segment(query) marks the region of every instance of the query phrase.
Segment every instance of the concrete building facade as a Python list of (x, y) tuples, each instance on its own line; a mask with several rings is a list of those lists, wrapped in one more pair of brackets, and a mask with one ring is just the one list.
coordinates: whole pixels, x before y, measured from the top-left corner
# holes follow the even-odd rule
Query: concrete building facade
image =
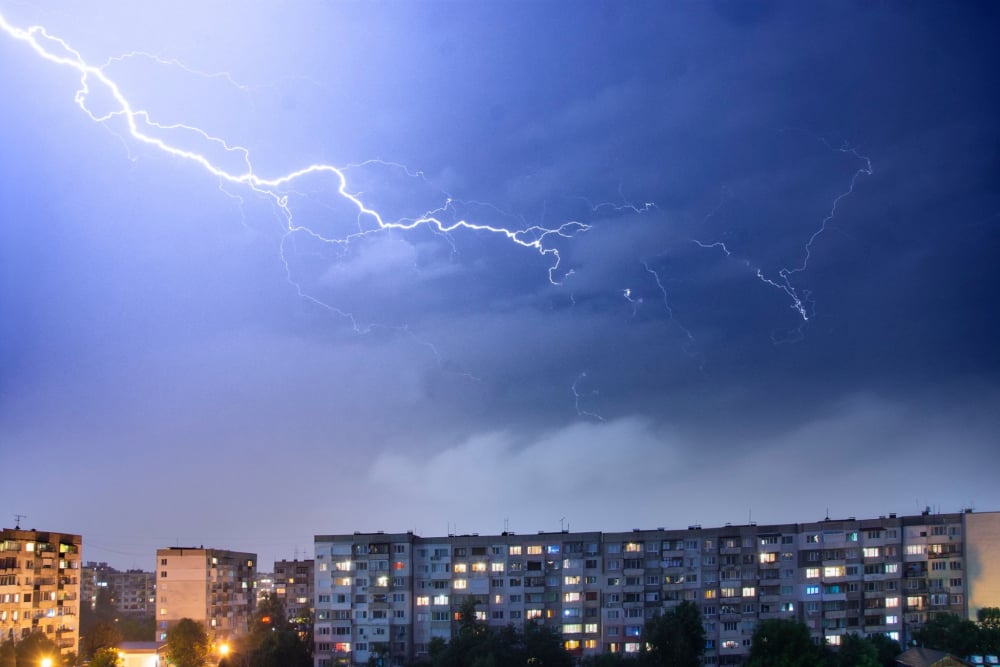
[(363, 533), (316, 536), (315, 665), (366, 664), (372, 656), (398, 666), (426, 656), (432, 638), (450, 639), (461, 605), (472, 599), (478, 619), (495, 627), (536, 621), (561, 632), (566, 650), (579, 657), (608, 652), (638, 654), (644, 620), (685, 600), (699, 605), (707, 637), (706, 665), (739, 665), (745, 661), (756, 624), (763, 619), (784, 618), (805, 622), (815, 642), (837, 647), (845, 633), (883, 634), (905, 644), (913, 632), (935, 614), (952, 613), (974, 618), (976, 606), (1000, 606), (993, 592), (1000, 581), (1000, 561), (984, 554), (999, 553), (1000, 513), (933, 514), (929, 511), (917, 516), (830, 520), (804, 524), (754, 525), (620, 532), (471, 535), (424, 538), (408, 533)]
[(164, 641), (169, 630), (180, 619), (189, 618), (203, 623), (212, 640), (230, 639), (247, 631), (255, 609), (256, 596), (254, 588), (257, 559), (256, 554), (208, 548), (171, 547), (157, 550), (157, 603), (156, 615), (157, 623), (156, 640)]
[(12, 639), (16, 642), (36, 631), (44, 632), (58, 646), (61, 653), (77, 652), (79, 639), (81, 535), (14, 528), (0, 531), (0, 640)]
[(156, 591), (156, 573), (135, 569), (120, 571), (103, 562), (90, 562), (86, 563), (81, 569), (81, 591), (83, 603), (89, 604), (91, 609), (96, 608), (98, 592), (106, 591), (111, 603), (119, 614), (127, 616), (151, 616), (155, 615)]
[(302, 560), (295, 559), (291, 561), (283, 560), (274, 562), (274, 592), (276, 596), (283, 604), (288, 618), (302, 625), (307, 625), (312, 614), (314, 601), (314, 559)]

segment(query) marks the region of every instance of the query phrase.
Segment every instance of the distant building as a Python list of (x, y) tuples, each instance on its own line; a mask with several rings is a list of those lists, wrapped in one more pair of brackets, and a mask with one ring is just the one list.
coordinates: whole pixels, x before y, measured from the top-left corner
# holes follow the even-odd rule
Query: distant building
[(13, 528), (0, 531), (0, 640), (12, 639), (16, 642), (36, 631), (43, 632), (56, 643), (62, 654), (78, 651), (80, 600), (80, 556), (82, 539), (80, 535)]
[(156, 617), (157, 623), (156, 640), (164, 641), (171, 626), (185, 617), (201, 622), (213, 640), (231, 638), (247, 632), (255, 607), (256, 598), (254, 588), (257, 559), (256, 554), (208, 548), (171, 547), (157, 550), (157, 605)]
[(151, 616), (155, 615), (156, 589), (156, 572), (148, 572), (137, 569), (122, 571), (116, 569), (103, 562), (91, 562), (86, 563), (81, 569), (81, 585), (83, 604), (89, 604), (91, 609), (95, 608), (99, 591), (107, 591), (111, 603), (119, 615), (128, 616)]
[(943, 651), (919, 647), (915, 647), (905, 651), (896, 658), (896, 667), (968, 667), (969, 663)]
[(273, 573), (261, 573), (259, 572), (255, 574), (256, 600), (258, 603), (270, 595), (275, 593), (275, 578)]
[(314, 560), (296, 560), (291, 561), (283, 560), (274, 562), (275, 593), (284, 605), (289, 620), (305, 619), (309, 617), (313, 610), (314, 600)]
[(386, 665), (404, 665), (426, 658), (431, 639), (449, 640), (464, 602), (474, 601), (477, 619), (496, 627), (535, 621), (560, 632), (566, 649), (578, 658), (605, 653), (638, 654), (645, 620), (686, 600), (699, 606), (707, 636), (706, 665), (741, 665), (747, 658), (755, 625), (765, 619), (789, 619), (804, 622), (816, 643), (838, 647), (844, 634), (885, 635), (907, 646), (914, 632), (936, 614), (951, 613), (974, 618), (978, 607), (998, 602), (992, 594), (1000, 583), (1000, 513), (933, 514), (929, 510), (920, 515), (822, 521), (809, 523), (615, 532), (470, 535), (423, 538), (409, 533), (362, 533), (315, 536), (315, 665), (321, 667), (343, 664), (364, 665), (372, 658), (385, 660)]

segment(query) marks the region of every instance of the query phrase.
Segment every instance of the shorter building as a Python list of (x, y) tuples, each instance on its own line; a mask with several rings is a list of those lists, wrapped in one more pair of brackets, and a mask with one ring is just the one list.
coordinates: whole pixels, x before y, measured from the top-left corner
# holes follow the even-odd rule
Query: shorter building
[(120, 662), (120, 667), (159, 667), (167, 665), (167, 661), (165, 657), (166, 646), (165, 642), (123, 642), (118, 647)]
[(296, 559), (292, 561), (283, 560), (274, 562), (275, 595), (283, 604), (288, 618), (294, 622), (301, 622), (311, 617), (313, 610), (314, 582), (314, 560), (301, 560)]
[(80, 555), (83, 537), (74, 534), (13, 528), (0, 531), (0, 639), (18, 641), (36, 631), (44, 632), (48, 638), (54, 641), (62, 654), (77, 653), (79, 638), (80, 588)]
[(184, 617), (202, 622), (212, 641), (229, 639), (247, 632), (256, 606), (255, 579), (257, 560), (256, 554), (200, 547), (173, 547), (157, 550), (157, 616), (156, 640), (165, 641), (169, 629)]
[(81, 585), (82, 597), (85, 604), (89, 604), (91, 609), (96, 609), (99, 594), (104, 591), (110, 603), (118, 614), (126, 616), (151, 616), (155, 615), (156, 589), (155, 584), (156, 580), (155, 573), (134, 569), (120, 571), (103, 562), (98, 563), (90, 561), (82, 567)]
[(255, 580), (256, 600), (258, 604), (267, 597), (275, 593), (275, 578), (273, 573), (262, 573), (258, 572), (255, 576)]

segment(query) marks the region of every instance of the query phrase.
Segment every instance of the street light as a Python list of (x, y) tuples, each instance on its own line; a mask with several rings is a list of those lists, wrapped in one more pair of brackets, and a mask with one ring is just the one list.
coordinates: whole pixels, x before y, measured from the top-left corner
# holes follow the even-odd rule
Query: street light
[(223, 643), (218, 646), (218, 652), (220, 656), (220, 663), (228, 657), (230, 651), (230, 647), (228, 643)]
[(48, 657), (44, 657), (40, 662), (40, 667), (52, 667), (53, 663), (52, 658)]

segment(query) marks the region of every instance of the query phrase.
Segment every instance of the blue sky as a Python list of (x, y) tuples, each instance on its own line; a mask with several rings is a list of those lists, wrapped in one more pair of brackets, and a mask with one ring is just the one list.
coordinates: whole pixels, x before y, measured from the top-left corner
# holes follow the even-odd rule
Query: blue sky
[[(801, 519), (1000, 507), (995, 477), (1000, 406), (995, 305), (1000, 214), (1000, 101), (992, 83), (999, 13), (994, 3), (436, 2), (185, 4), (139, 9), (128, 3), (1, 3), (0, 208), (0, 453), (6, 474), (0, 505), (34, 527), (83, 533), (87, 559), (151, 568), (156, 548), (179, 543), (248, 549), (268, 560), (310, 553), (313, 534), (360, 531), (470, 532), (607, 529)], [(252, 189), (132, 137), (120, 114), (97, 122), (74, 103), (80, 73), (41, 58), (15, 31), (41, 24), (119, 87), (145, 132), (226, 172), (273, 180), (313, 164), (338, 168), (353, 199), (342, 197), (333, 171)], [(93, 76), (84, 105), (95, 117), (117, 110), (107, 88)], [(454, 230), (410, 224), (429, 212)], [(382, 219), (357, 213), (357, 200)]]

